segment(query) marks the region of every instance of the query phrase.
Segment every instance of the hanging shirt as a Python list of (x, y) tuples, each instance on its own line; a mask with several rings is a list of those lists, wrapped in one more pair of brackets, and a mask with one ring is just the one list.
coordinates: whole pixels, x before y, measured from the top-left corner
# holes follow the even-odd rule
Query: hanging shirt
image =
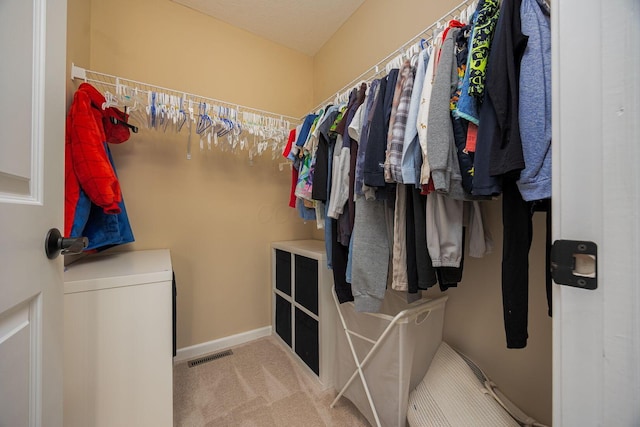
[(478, 14), (474, 29), (473, 40), (470, 55), (470, 80), (469, 93), (481, 99), (484, 94), (484, 84), (486, 76), (486, 69), (490, 52), (493, 36), (497, 23), (500, 11), (500, 5), (498, 0), (482, 0), (477, 8)]
[(394, 183), (392, 182), (402, 183), (402, 159), (405, 131), (411, 102), (415, 71), (415, 67), (411, 66), (410, 61), (406, 60), (400, 71), (400, 77), (396, 89), (398, 102), (392, 128), (390, 128), (384, 169), (386, 182)]
[(312, 199), (313, 172), (312, 165), (312, 157), (310, 153), (306, 153), (301, 160), (300, 170), (299, 172), (298, 179), (294, 193), (296, 197), (304, 200), (311, 201)]
[(385, 79), (381, 80), (380, 90), (376, 107), (370, 129), (369, 140), (366, 148), (364, 168), (364, 184), (370, 187), (383, 188), (386, 184), (384, 180), (384, 167), (385, 153), (387, 142), (389, 120), (391, 113), (393, 97), (399, 70), (394, 68)]
[(417, 120), (418, 137), (422, 153), (422, 166), (419, 184), (427, 184), (430, 179), (430, 169), (428, 159), (427, 131), (428, 127), (429, 108), (433, 83), (433, 73), (435, 65), (437, 61), (437, 51), (434, 49), (430, 55), (429, 62), (427, 66), (425, 78), (421, 96)]
[[(296, 202), (295, 189), (297, 184), (298, 178), (298, 172), (297, 168), (293, 167), (291, 169), (292, 176), (290, 192), (289, 207), (294, 208), (296, 207)], [(283, 155), (286, 159), (289, 157), (293, 143), (296, 139), (296, 133), (298, 128), (295, 128), (290, 131), (288, 141), (285, 150), (283, 151)]]
[[(353, 211), (352, 201), (353, 197), (353, 188), (350, 184), (350, 179), (354, 178), (351, 172), (352, 164), (351, 159), (352, 151), (352, 141), (348, 129), (351, 122), (361, 104), (363, 103), (366, 91), (366, 85), (360, 88), (353, 90), (350, 95), (350, 100), (346, 110), (342, 118), (335, 128), (335, 132), (338, 133), (338, 137), (334, 154), (334, 171), (332, 175), (331, 201), (329, 206), (328, 215), (333, 218), (338, 219), (345, 210), (349, 213)], [(350, 235), (352, 225), (346, 225), (342, 235)], [(352, 224), (352, 220), (348, 220), (346, 224)], [(350, 206), (344, 206), (348, 201)], [(355, 167), (355, 157), (353, 164)]]
[(318, 127), (318, 145), (315, 152), (314, 181), (315, 185), (312, 188), (312, 199), (325, 202), (328, 197), (328, 186), (330, 173), (329, 162), (329, 146), (334, 143), (335, 139), (332, 140), (329, 134), (329, 129), (333, 123), (338, 114), (338, 108), (332, 105), (326, 112), (323, 120)]
[(282, 154), (286, 159), (288, 157), (292, 147), (294, 140), (295, 142), (296, 129), (291, 129), (289, 133), (288, 139)]
[(307, 140), (303, 146), (304, 150), (312, 154), (313, 155), (317, 148), (319, 133), (319, 125), (323, 120), (326, 113), (324, 109), (321, 109), (313, 123)]
[(468, 40), (470, 33), (470, 29), (468, 26), (461, 29), (455, 41), (455, 52), (458, 80), (457, 88), (451, 99), (450, 105), (456, 152), (460, 167), (463, 188), (467, 194), (471, 195), (474, 170), (473, 169), (473, 152), (466, 150), (467, 137), (469, 122), (465, 119), (455, 115), (462, 92), (462, 86), (465, 74), (468, 55)]
[(470, 94), (469, 91), (471, 75), (471, 61), (472, 57), (471, 52), (471, 47), (473, 44), (474, 37), (478, 16), (478, 12), (476, 11), (473, 16), (472, 21), (473, 22), (470, 36), (467, 45), (467, 50), (466, 67), (463, 78), (458, 102), (453, 112), (453, 116), (456, 118), (462, 118), (472, 123), (477, 126), (479, 123), (479, 119), (478, 102), (482, 102), (482, 97), (478, 98)]
[(350, 94), (350, 100), (343, 114), (338, 116), (338, 118), (331, 129), (337, 136), (334, 152), (331, 185), (331, 197), (329, 203), (327, 215), (331, 218), (338, 219), (344, 211), (344, 208), (349, 196), (348, 179), (350, 160), (350, 139), (344, 137), (345, 130), (348, 129), (347, 120), (354, 116), (350, 113), (356, 103), (356, 92), (354, 89)]
[(426, 72), (429, 59), (429, 55), (427, 50), (422, 50), (418, 57), (409, 109), (407, 117), (403, 146), (402, 161), (401, 165), (402, 171), (402, 181), (406, 184), (414, 184), (419, 183), (419, 172), (416, 174), (416, 168), (422, 163), (422, 159), (418, 136), (417, 120)]
[(356, 164), (355, 181), (355, 195), (364, 195), (364, 167), (365, 155), (369, 139), (370, 128), (375, 108), (379, 93), (380, 84), (381, 80), (377, 79), (370, 84), (369, 93), (365, 102), (366, 106), (363, 115), (363, 124), (360, 137)]
[(502, 190), (499, 176), (511, 171), (519, 171), (525, 167), (520, 137), (518, 113), (519, 93), (518, 94), (520, 63), (526, 44), (526, 36), (522, 35), (520, 17), (520, 0), (503, 2), (496, 26), (487, 67), (484, 100), (480, 109), (480, 125), (478, 129), (474, 162), (473, 195), (491, 196), (499, 194)]
[(295, 146), (293, 146), (289, 154), (288, 159), (293, 161), (300, 151), (306, 142), (309, 135), (312, 127), (315, 121), (318, 116), (314, 114), (308, 114), (296, 134), (297, 135), (296, 140)]

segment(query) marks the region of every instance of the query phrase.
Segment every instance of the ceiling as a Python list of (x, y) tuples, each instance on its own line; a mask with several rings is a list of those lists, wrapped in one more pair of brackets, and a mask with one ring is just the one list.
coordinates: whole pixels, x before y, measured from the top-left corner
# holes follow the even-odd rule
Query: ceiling
[(245, 0), (172, 0), (175, 2), (191, 8), (272, 41), (312, 56), (316, 54), (325, 43), (356, 10), (365, 0), (271, 0), (267, 1)]

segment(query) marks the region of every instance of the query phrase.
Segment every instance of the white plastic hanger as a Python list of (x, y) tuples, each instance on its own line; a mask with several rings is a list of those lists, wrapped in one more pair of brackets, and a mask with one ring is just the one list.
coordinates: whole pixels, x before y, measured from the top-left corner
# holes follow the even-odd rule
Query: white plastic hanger
[(102, 110), (109, 108), (109, 107), (118, 106), (118, 100), (116, 96), (110, 92), (109, 91), (105, 91), (104, 95), (105, 99), (105, 101), (102, 105)]

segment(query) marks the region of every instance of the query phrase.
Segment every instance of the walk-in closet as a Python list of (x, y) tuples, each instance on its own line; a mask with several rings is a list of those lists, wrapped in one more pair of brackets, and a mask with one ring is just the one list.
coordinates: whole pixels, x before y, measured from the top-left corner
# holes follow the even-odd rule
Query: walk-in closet
[[(637, 257), (639, 181), (637, 174), (640, 98), (640, 82), (620, 71), (640, 68), (639, 4), (632, 0), (607, 2), (564, 0), (355, 0), (330, 2), (183, 0), (34, 0), (26, 6), (15, 0), (0, 5), (0, 47), (8, 64), (0, 75), (6, 99), (0, 102), (4, 142), (0, 142), (0, 213), (8, 243), (0, 254), (7, 290), (0, 288), (0, 425), (119, 425), (208, 425), (537, 426), (602, 425), (631, 426), (640, 424), (640, 329)], [(27, 244), (37, 242), (39, 260)], [(505, 35), (491, 46), (496, 29)], [(385, 143), (372, 149), (374, 136)]]

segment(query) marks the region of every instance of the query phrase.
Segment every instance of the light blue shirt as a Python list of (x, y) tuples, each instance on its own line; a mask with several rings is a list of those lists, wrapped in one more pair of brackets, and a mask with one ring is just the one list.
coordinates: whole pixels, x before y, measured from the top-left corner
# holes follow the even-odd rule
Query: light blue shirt
[(425, 49), (420, 52), (416, 69), (416, 74), (414, 79), (414, 83), (407, 120), (404, 138), (401, 167), (403, 184), (416, 184), (416, 153), (421, 157), (422, 153), (418, 139), (417, 120), (420, 105), (420, 101), (423, 87), (426, 76), (426, 70), (429, 59), (428, 51)]

